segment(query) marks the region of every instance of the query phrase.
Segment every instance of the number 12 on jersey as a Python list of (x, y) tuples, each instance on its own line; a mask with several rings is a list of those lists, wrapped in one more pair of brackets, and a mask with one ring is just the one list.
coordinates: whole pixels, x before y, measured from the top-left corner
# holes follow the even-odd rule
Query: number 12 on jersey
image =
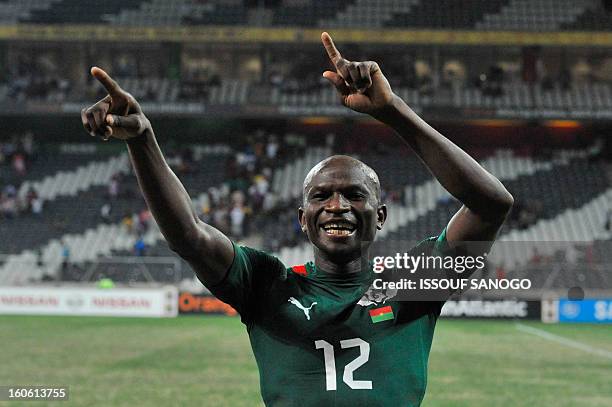
[[(366, 363), (369, 359), (370, 347), (369, 343), (359, 338), (355, 338), (340, 341), (340, 347), (343, 349), (355, 347), (359, 347), (360, 355), (344, 367), (343, 380), (351, 389), (372, 389), (372, 380), (354, 380), (353, 375), (354, 371)], [(328, 342), (324, 340), (317, 340), (315, 343), (315, 349), (323, 349), (326, 377), (326, 390), (329, 391), (337, 390), (336, 367), (334, 351), (334, 347)]]

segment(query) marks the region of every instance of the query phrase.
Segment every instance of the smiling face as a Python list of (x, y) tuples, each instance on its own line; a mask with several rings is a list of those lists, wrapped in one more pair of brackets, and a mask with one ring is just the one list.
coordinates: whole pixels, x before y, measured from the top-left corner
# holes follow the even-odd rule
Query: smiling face
[(303, 230), (315, 247), (315, 256), (322, 256), (337, 264), (344, 264), (361, 257), (363, 246), (373, 241), (377, 230), (381, 229), (386, 217), (386, 207), (380, 203), (380, 187), (377, 175), (372, 169), (360, 161), (348, 156), (332, 156), (316, 165), (304, 180), (303, 205), (299, 210), (299, 219)]

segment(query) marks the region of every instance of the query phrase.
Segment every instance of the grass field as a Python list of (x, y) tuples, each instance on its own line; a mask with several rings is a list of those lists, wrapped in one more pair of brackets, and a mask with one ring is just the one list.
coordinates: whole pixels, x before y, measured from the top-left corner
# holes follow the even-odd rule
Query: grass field
[[(55, 406), (73, 405), (78, 406), (261, 406), (258, 385), (258, 374), (245, 331), (237, 318), (209, 316), (161, 319), (0, 316), (0, 385), (70, 385), (70, 401), (48, 403)], [(539, 331), (524, 332), (514, 322), (440, 320), (430, 358), (429, 385), (423, 407), (499, 406), (562, 407), (593, 406), (612, 407), (612, 326), (578, 325), (545, 325), (533, 322), (525, 323)], [(553, 334), (554, 338), (536, 334), (543, 331)], [(43, 406), (44, 402), (30, 402), (26, 405)], [(21, 405), (17, 402), (1, 403), (11, 406)]]

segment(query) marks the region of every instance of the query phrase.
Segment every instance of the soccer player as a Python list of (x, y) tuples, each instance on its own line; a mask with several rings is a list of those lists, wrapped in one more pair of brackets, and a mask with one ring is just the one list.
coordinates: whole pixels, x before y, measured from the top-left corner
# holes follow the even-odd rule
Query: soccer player
[[(263, 400), (269, 406), (419, 406), (425, 394), (428, 358), (434, 330), (443, 302), (390, 302), (370, 289), (374, 272), (363, 259), (363, 252), (385, 223), (387, 212), (380, 196), (380, 185), (376, 173), (362, 162), (347, 156), (329, 157), (315, 166), (304, 180), (303, 202), (297, 213), (301, 226), (314, 248), (314, 262), (289, 268), (273, 256), (255, 249), (238, 245), (214, 228), (198, 219), (186, 190), (165, 162), (150, 123), (137, 102), (101, 69), (94, 67), (90, 72), (108, 90), (108, 96), (81, 112), (83, 125), (91, 135), (125, 140), (143, 195), (171, 249), (188, 261), (203, 284), (221, 299), (235, 307), (247, 329), (258, 366)], [(418, 155), (442, 185), (463, 204), (438, 237), (429, 240), (435, 250), (444, 250), (461, 241), (493, 241), (513, 203), (513, 198), (500, 182), (463, 151), (417, 116), (391, 89), (376, 62), (352, 62), (342, 58), (328, 33), (322, 33), (322, 42), (336, 71), (324, 71), (323, 75), (337, 90), (344, 106), (365, 113), (392, 127)]]

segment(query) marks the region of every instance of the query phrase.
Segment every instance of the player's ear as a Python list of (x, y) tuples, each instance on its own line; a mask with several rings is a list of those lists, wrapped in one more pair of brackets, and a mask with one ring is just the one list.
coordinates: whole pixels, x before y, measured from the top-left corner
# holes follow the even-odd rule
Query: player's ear
[(386, 205), (382, 204), (378, 206), (377, 213), (377, 228), (378, 230), (382, 230), (382, 228), (387, 218), (387, 209)]
[(305, 213), (303, 208), (300, 206), (298, 209), (298, 220), (300, 224), (302, 232), (306, 233), (307, 229), (304, 213)]

